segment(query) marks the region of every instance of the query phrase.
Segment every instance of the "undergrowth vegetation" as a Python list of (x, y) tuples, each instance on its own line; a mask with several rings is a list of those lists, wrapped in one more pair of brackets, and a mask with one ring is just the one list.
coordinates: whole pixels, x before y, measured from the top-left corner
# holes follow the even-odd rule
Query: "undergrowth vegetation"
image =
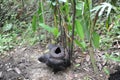
[(39, 40), (38, 36), (36, 36), (32, 30), (31, 25), (31, 20), (34, 13), (34, 11), (36, 11), (37, 4), (31, 4), (35, 2), (33, 1), (28, 2), (26, 1), (20, 1), (12, 0), (14, 1), (8, 0), (1, 0), (0, 3), (0, 22), (1, 20), (0, 25), (0, 54), (4, 53), (4, 51), (7, 51), (13, 48), (15, 48), (15, 46), (22, 45), (32, 45), (36, 43), (36, 41), (39, 41), (38, 38)]

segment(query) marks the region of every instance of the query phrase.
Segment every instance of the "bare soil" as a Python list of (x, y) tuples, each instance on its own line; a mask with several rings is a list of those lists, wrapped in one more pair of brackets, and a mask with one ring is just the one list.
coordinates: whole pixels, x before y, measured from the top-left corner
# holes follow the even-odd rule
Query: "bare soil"
[[(109, 75), (106, 75), (103, 69), (104, 65), (105, 66), (110, 69), (115, 69), (111, 65), (105, 62), (106, 61), (103, 57), (103, 54), (106, 52), (102, 52), (96, 51), (97, 63), (97, 65), (99, 69), (99, 74), (97, 75), (94, 73), (90, 60), (89, 54), (86, 52), (87, 53), (82, 53), (79, 48), (74, 51), (73, 63), (72, 61), (72, 66), (67, 69), (68, 70), (58, 72), (57, 74), (54, 74), (51, 69), (44, 64), (39, 62), (38, 59), (38, 57), (42, 55), (45, 51), (45, 46), (41, 47), (40, 45), (34, 45), (36, 46), (28, 47), (15, 47), (17, 48), (9, 52), (5, 53), (9, 55), (2, 57), (1, 55), (0, 62), (0, 80), (108, 80)], [(115, 63), (110, 63), (113, 64)]]

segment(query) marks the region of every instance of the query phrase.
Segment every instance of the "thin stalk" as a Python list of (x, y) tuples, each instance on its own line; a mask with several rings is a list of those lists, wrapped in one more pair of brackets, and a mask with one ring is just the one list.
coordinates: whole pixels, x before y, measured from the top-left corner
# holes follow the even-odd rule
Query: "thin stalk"
[(90, 4), (89, 0), (86, 0), (87, 7), (89, 12), (88, 12), (89, 26), (90, 35), (89, 42), (90, 43), (89, 46), (89, 51), (92, 65), (95, 73), (98, 74), (98, 69), (96, 65), (96, 61), (94, 56), (95, 56), (94, 52), (94, 48), (92, 42), (92, 36), (94, 29), (94, 24), (91, 20), (90, 14), (91, 16), (90, 9)]
[(90, 42), (89, 54), (90, 53), (91, 62), (93, 66), (94, 71), (97, 75), (98, 73), (98, 69), (96, 65), (96, 61), (94, 55), (94, 51), (92, 46)]
[[(42, 15), (43, 23), (45, 24), (44, 11), (44, 4), (43, 0), (41, 0), (41, 5)], [(47, 32), (45, 32), (45, 37), (46, 35), (45, 40), (46, 42), (47, 40)]]
[(41, 5), (42, 13), (43, 23), (45, 23), (44, 12), (44, 5), (42, 4), (44, 4), (43, 0), (41, 0)]
[(74, 35), (75, 23), (76, 10), (76, 0), (73, 0), (73, 17), (72, 21), (73, 19), (72, 24), (72, 39), (70, 49), (71, 47), (70, 52), (70, 58), (71, 60), (72, 56), (74, 45), (73, 46), (74, 42)]
[(93, 65), (94, 72), (97, 74), (98, 74), (98, 69), (96, 65), (95, 55), (94, 52), (94, 48), (92, 42), (92, 36), (94, 29), (94, 25), (93, 27), (94, 23), (91, 22), (91, 19), (90, 21), (90, 36), (89, 43), (90, 43), (89, 47), (89, 51), (92, 65)]
[(62, 42), (60, 41), (63, 46), (63, 36), (64, 38), (63, 34), (62, 21), (61, 15), (60, 6), (58, 4), (58, 10), (59, 22), (59, 28), (61, 35), (60, 36), (60, 40), (62, 40)]

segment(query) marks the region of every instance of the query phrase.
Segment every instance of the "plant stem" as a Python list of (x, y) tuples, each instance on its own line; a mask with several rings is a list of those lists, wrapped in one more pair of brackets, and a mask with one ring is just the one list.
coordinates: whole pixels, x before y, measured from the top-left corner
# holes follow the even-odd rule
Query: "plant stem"
[[(92, 45), (91, 45), (89, 49), (90, 56), (92, 65), (93, 65), (94, 72), (97, 74), (98, 73), (98, 69), (96, 65), (96, 61), (94, 55), (95, 55), (94, 52)], [(90, 44), (91, 44), (91, 43), (90, 42)]]
[(43, 23), (45, 23), (44, 14), (44, 10), (43, 6), (44, 8), (43, 1), (44, 0), (41, 0), (41, 7), (42, 13)]
[(70, 49), (71, 47), (70, 52), (70, 58), (71, 60), (72, 56), (74, 45), (73, 46), (74, 42), (73, 44), (74, 40), (74, 35), (75, 23), (76, 10), (76, 0), (73, 0), (73, 17), (72, 21), (73, 19), (72, 24), (72, 39)]
[(94, 49), (92, 41), (92, 36), (94, 29), (94, 25), (93, 27), (94, 23), (91, 22), (91, 19), (90, 21), (90, 36), (89, 43), (90, 43), (89, 47), (89, 51), (92, 65), (95, 73), (98, 74), (98, 69), (96, 65), (95, 54), (94, 53)]
[[(43, 23), (45, 24), (44, 11), (44, 4), (43, 0), (41, 0), (41, 5), (42, 15)], [(47, 32), (45, 32), (45, 37), (46, 35), (45, 39), (45, 43), (47, 40)]]

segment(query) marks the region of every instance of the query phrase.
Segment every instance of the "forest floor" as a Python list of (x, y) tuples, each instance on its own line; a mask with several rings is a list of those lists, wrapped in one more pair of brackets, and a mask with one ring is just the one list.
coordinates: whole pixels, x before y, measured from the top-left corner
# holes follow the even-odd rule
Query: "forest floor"
[[(97, 61), (97, 65), (99, 69), (99, 73), (100, 74), (96, 75), (95, 74), (92, 67), (90, 60), (89, 54), (87, 53), (83, 53), (78, 49), (77, 48), (74, 52), (74, 56), (73, 59), (72, 66), (67, 69), (68, 70), (57, 72), (59, 73), (54, 74), (51, 69), (46, 66), (45, 64), (41, 63), (38, 61), (38, 57), (39, 57), (43, 54), (46, 49), (45, 46), (35, 45), (36, 46), (28, 47), (15, 47), (17, 48), (13, 50), (6, 53), (4, 53), (9, 55), (5, 56), (1, 56), (0, 61), (0, 80), (108, 80), (109, 75), (106, 75), (103, 69), (103, 66), (108, 68), (115, 69), (112, 67), (115, 67), (115, 65), (112, 63), (109, 64), (107, 63), (105, 59), (103, 59), (103, 54), (106, 52), (102, 52), (96, 51), (97, 56), (96, 56)], [(114, 65), (114, 66), (111, 67), (112, 64)], [(79, 64), (81, 65), (78, 65)]]

